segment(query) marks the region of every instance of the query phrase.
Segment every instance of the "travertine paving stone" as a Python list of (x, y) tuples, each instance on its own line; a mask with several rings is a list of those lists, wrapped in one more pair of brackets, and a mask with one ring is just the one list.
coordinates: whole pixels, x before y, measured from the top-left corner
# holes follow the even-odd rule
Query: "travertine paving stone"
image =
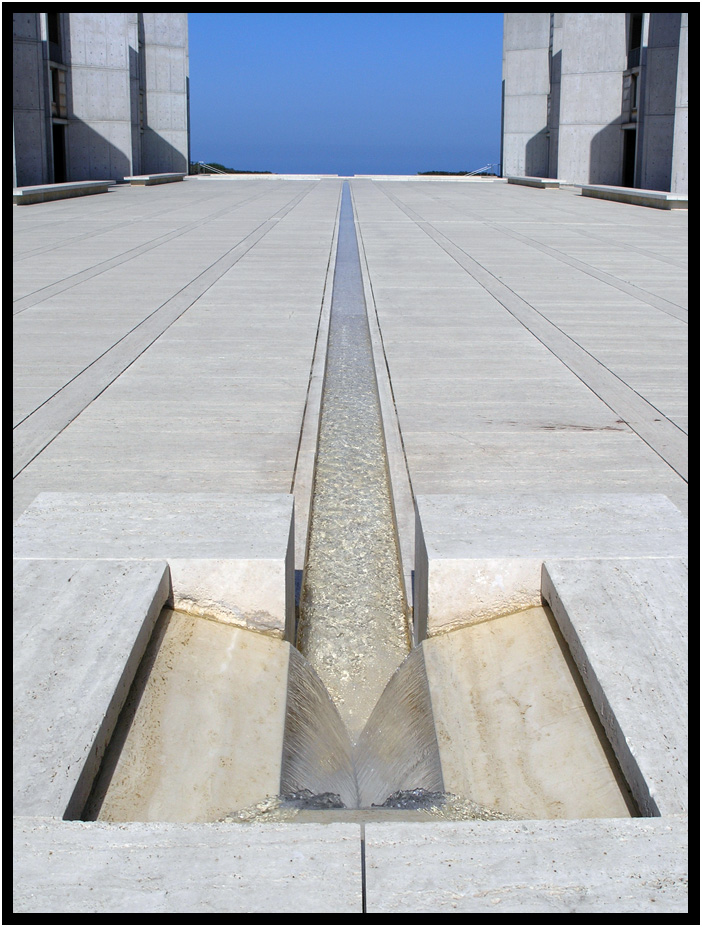
[(360, 827), (352, 824), (227, 825), (125, 824), (117, 826), (95, 822), (64, 822), (43, 818), (19, 818), (15, 830), (15, 912), (50, 913), (223, 913), (362, 913)]
[(545, 561), (543, 572), (542, 592), (552, 609), (626, 777), (643, 815), (666, 815), (682, 813), (688, 810), (688, 713), (687, 628), (688, 606), (688, 562), (682, 558), (617, 560)]
[(15, 560), (14, 571), (14, 733), (13, 768), (15, 785), (14, 808), (15, 814), (78, 815), (82, 808), (156, 620), (169, 593), (170, 581), (166, 562), (55, 560)]
[(293, 498), (289, 495), (247, 493), (235, 495), (212, 493), (41, 493), (14, 526), (14, 551), (17, 558), (47, 558), (165, 560), (170, 566), (170, 602), (180, 609), (290, 639), (294, 639), (294, 585)]
[[(378, 323), (376, 368), (390, 373), (383, 409), (398, 413), (399, 433), (389, 470), (407, 469), (411, 493), (557, 492), (664, 494), (684, 512), (686, 406), (687, 214), (587, 199), (572, 187), (544, 192), (499, 182), (388, 182), (380, 179), (351, 179), (368, 304)], [(106, 193), (15, 210), (15, 418), (24, 456), (15, 483), (15, 518), (42, 492), (294, 493), (309, 496), (309, 468), (298, 484), (298, 464), (311, 458), (310, 442), (298, 446), (307, 405), (318, 395), (319, 371), (310, 376), (329, 288), (341, 179), (268, 177), (218, 180), (210, 178), (140, 189), (124, 186)], [(360, 911), (359, 828), (338, 835), (334, 824), (319, 830), (321, 845), (307, 825), (246, 843), (216, 825), (91, 825), (35, 819), (21, 829), (16, 911), (135, 911), (135, 897), (144, 910), (226, 912), (291, 911)], [(402, 831), (401, 848), (388, 842), (387, 868), (379, 867), (373, 835), (366, 831), (369, 914), (380, 898), (388, 910), (471, 911), (683, 911), (684, 823), (669, 817), (625, 822), (518, 822), (501, 843), (491, 820), (470, 845), (428, 825), (426, 840), (441, 852), (438, 871), (408, 831)], [(405, 575), (414, 569), (411, 511), (398, 518)]]
[(437, 914), (582, 913), (683, 913), (687, 911), (687, 820), (683, 817), (649, 819), (591, 821), (479, 821), (456, 824), (369, 824), (365, 825), (367, 908), (368, 914), (417, 913)]

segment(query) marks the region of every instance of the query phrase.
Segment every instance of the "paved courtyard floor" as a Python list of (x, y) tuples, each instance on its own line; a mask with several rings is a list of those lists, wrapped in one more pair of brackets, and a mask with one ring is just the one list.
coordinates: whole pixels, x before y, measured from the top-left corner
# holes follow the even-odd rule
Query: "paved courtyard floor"
[[(335, 180), (198, 180), (149, 188), (115, 187), (108, 194), (15, 208), (15, 518), (43, 491), (290, 491), (294, 489), (299, 442), (322, 303), (332, 284), (328, 274), (342, 182)], [(495, 182), (429, 183), (351, 180), (356, 221), (384, 348), (412, 487), (414, 493), (574, 490), (661, 492), (685, 512), (687, 493), (687, 251), (687, 212), (658, 210), (582, 198), (574, 188), (542, 191)]]
[[(571, 537), (576, 520), (543, 508), (537, 531), (547, 553), (486, 551), (480, 557), (533, 558), (557, 557), (582, 559), (562, 581), (553, 562), (554, 589), (575, 584), (586, 632), (591, 612), (622, 635), (592, 634), (585, 656), (605, 652), (616, 681), (635, 664), (643, 684), (610, 689), (647, 705), (635, 718), (645, 753), (662, 756), (661, 816), (588, 820), (255, 824), (80, 821), (38, 803), (16, 821), (18, 911), (360, 912), (423, 911), (454, 913), (684, 911), (686, 807), (682, 794), (684, 652), (682, 579), (651, 584), (654, 568), (682, 578), (680, 516), (665, 502), (641, 494), (660, 493), (687, 512), (687, 214), (585, 198), (573, 187), (544, 191), (495, 181), (417, 182), (385, 178), (199, 178), (152, 187), (114, 186), (105, 194), (14, 208), (14, 516), (17, 520), (40, 493), (224, 493), (256, 503), (262, 493), (295, 495), (296, 570), (303, 566), (342, 189), (350, 184), (407, 592), (412, 590), (415, 496), (427, 513), (447, 493), (446, 550), (468, 522), (449, 499), (472, 497), (470, 543), (498, 524), (497, 545), (520, 522), (508, 508), (531, 511), (537, 494), (620, 494), (609, 513), (645, 504), (634, 533), (623, 523), (624, 552), (591, 553), (589, 536)], [(19, 618), (22, 658), (31, 662), (33, 632), (42, 655), (15, 680), (33, 762), (52, 783), (57, 773), (31, 744), (60, 741), (85, 706), (89, 672), (71, 682), (77, 694), (53, 729), (36, 721), (31, 684), (46, 695), (45, 670), (58, 646), (90, 667), (93, 629), (101, 632), (108, 664), (120, 633), (129, 637), (129, 623), (102, 614), (110, 593), (126, 613), (123, 597), (90, 581), (98, 621), (59, 605), (59, 646), (35, 617), (48, 599), (35, 575), (63, 574), (54, 553), (26, 553), (26, 523), (18, 572), (30, 605)], [(610, 618), (582, 592), (600, 595), (587, 558), (611, 557), (616, 580), (642, 592), (634, 610), (651, 609), (654, 638), (632, 635), (614, 595)], [(143, 522), (126, 524), (123, 563), (72, 553), (97, 576), (116, 571), (143, 589), (132, 551), (153, 541)], [(164, 601), (177, 569), (160, 553), (137, 558)], [(186, 511), (149, 526), (195, 543)], [(676, 530), (650, 531), (649, 505), (664, 513)], [(213, 536), (237, 532), (237, 524), (207, 524)], [(92, 509), (77, 547), (92, 543)], [(79, 581), (58, 590), (73, 604)], [(189, 552), (180, 565), (216, 556)], [(292, 602), (290, 561), (285, 599)]]

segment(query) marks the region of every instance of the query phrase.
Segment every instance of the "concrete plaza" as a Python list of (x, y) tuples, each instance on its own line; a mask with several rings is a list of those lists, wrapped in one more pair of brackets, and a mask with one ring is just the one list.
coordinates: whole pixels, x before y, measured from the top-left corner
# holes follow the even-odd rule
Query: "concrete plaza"
[[(116, 187), (108, 194), (15, 210), (15, 517), (42, 491), (289, 491), (293, 490), (300, 435), (323, 299), (332, 284), (328, 276), (341, 181), (220, 180), (203, 178), (152, 189)], [(541, 191), (494, 182), (420, 184), (361, 180), (351, 182), (357, 222), (413, 490), (422, 493), (549, 490), (661, 492), (686, 511), (687, 356), (686, 214), (587, 200), (575, 188)]]
[[(660, 494), (687, 512), (687, 213), (584, 198), (575, 186), (545, 191), (485, 179), (435, 183), (350, 178), (408, 596), (414, 567), (414, 498), (422, 495)], [(294, 494), (295, 500), (295, 569), (303, 568), (342, 178), (199, 178), (153, 187), (114, 186), (105, 194), (15, 208), (14, 516), (17, 520), (40, 493), (165, 493)], [(360, 911), (360, 868), (366, 866), (366, 911), (574, 911), (683, 910), (677, 869), (649, 907), (641, 900), (656, 872), (649, 847), (678, 858), (683, 815), (616, 822), (593, 840), (621, 864), (591, 877), (582, 839), (598, 822), (558, 821), (558, 841), (571, 862), (550, 884), (542, 869), (554, 837), (544, 822), (473, 822), (462, 824), (365, 824), (365, 863), (361, 862), (358, 824), (272, 826), (262, 835), (211, 824), (201, 865), (177, 883), (199, 833), (171, 825), (135, 824), (114, 843), (106, 824), (23, 818), (18, 828), (25, 883), (17, 910), (50, 910), (31, 906), (32, 885), (73, 911), (60, 874), (45, 877), (40, 861), (56, 847), (91, 860), (85, 875), (105, 892), (94, 911), (134, 910), (115, 880), (103, 879), (105, 867), (129, 854), (130, 839), (159, 862), (155, 891), (138, 853), (125, 864), (143, 910), (168, 910), (167, 892), (182, 893), (174, 911), (272, 911), (272, 884), (288, 892), (285, 910)], [(207, 899), (219, 862), (235, 845), (242, 878), (221, 884)], [(421, 903), (410, 899), (417, 886), (402, 875), (408, 862), (435, 875)], [(519, 882), (535, 886), (528, 900), (505, 890), (516, 858), (525, 860)], [(492, 833), (501, 832), (514, 853), (491, 868)], [(462, 878), (472, 881), (474, 892), (451, 907)], [(466, 839), (485, 865), (467, 862)], [(444, 856), (460, 860), (447, 882)], [(256, 869), (264, 859), (269, 869), (261, 886)], [(296, 866), (282, 865), (294, 841)], [(634, 871), (642, 893), (628, 896)]]

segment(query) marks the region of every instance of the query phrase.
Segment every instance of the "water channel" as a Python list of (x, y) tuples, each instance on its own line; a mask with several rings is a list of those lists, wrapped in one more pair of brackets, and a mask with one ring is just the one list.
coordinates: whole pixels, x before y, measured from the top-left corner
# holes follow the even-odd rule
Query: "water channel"
[(305, 578), (301, 597), (298, 647), (320, 676), (338, 709), (353, 741), (357, 739), (391, 676), (410, 651), (410, 640), (394, 526), (382, 423), (349, 188), (345, 182), (343, 190), (311, 520)]
[(286, 641), (203, 617), (164, 610), (146, 651), (84, 815), (103, 820), (241, 821), (298, 819), (300, 815), (343, 815), (348, 808), (376, 818), (427, 813), (445, 819), (524, 817), (618, 817), (636, 812), (572, 660), (547, 609), (534, 608), (433, 637), (412, 649), (395, 532), (384, 438), (355, 225), (348, 184), (343, 187), (310, 527), (296, 649)]

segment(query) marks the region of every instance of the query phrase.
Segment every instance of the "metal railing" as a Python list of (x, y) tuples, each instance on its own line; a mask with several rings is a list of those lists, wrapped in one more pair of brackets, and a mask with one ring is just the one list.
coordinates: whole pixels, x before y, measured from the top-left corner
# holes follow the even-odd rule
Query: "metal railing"
[(222, 174), (227, 174), (230, 172), (214, 167), (213, 165), (200, 161), (194, 163), (199, 167), (204, 167), (210, 170), (215, 173)]

